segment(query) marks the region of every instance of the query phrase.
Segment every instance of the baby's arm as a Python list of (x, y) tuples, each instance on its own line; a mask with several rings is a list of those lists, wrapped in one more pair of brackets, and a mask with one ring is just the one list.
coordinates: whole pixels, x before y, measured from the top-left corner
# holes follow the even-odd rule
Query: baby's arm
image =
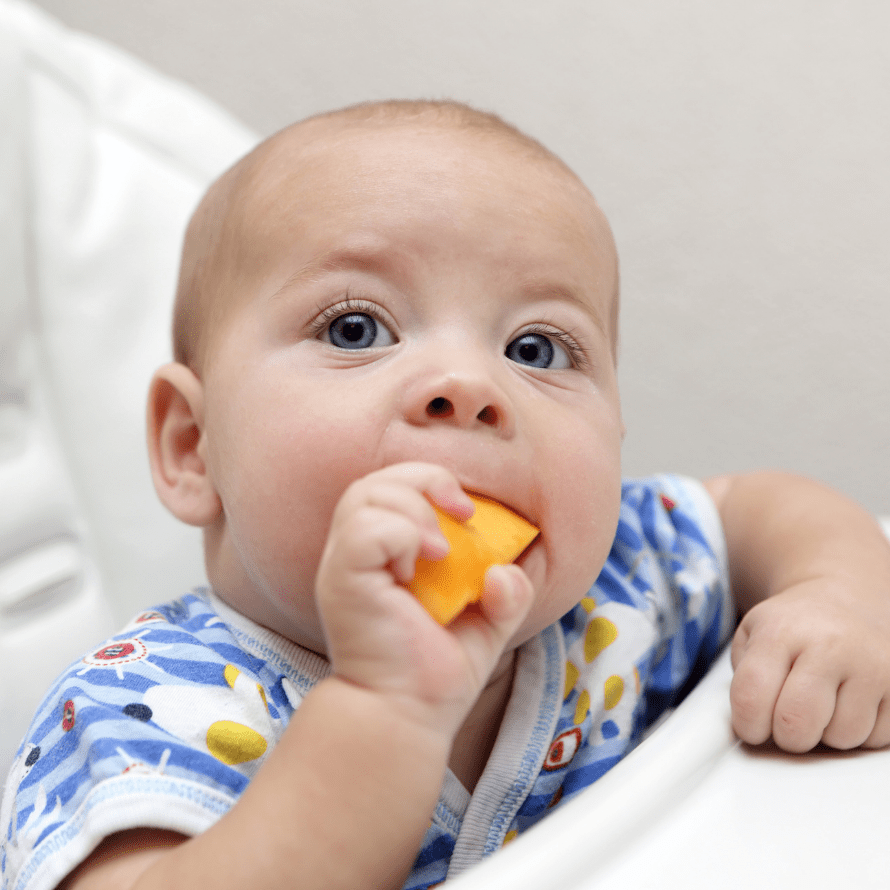
[(468, 518), (473, 507), (449, 472), (426, 464), (403, 464), (370, 475), (347, 490), (335, 513), (318, 576), (316, 599), (325, 628), (333, 674), (307, 694), (274, 750), (232, 810), (204, 834), (189, 840), (150, 829), (114, 836), (72, 876), (71, 888), (158, 888), (185, 887), (317, 888), (400, 887), (412, 866), (436, 804), (453, 739), (530, 605), (533, 593), (527, 577), (515, 566), (491, 568), (480, 606), (442, 629), (398, 582), (410, 579), (418, 554), (432, 559), (448, 550), (427, 497), (459, 518)]
[(733, 727), (742, 740), (758, 745), (771, 737), (782, 749), (803, 753), (821, 742), (840, 749), (890, 745), (890, 545), (873, 518), (848, 498), (809, 480), (777, 473), (757, 473), (710, 480), (707, 485), (717, 504), (726, 533), (732, 583), (743, 617), (732, 644), (732, 659), (735, 670), (731, 691)]
[(205, 833), (190, 839), (151, 829), (139, 829), (111, 836), (63, 885), (64, 890), (112, 890), (132, 887), (147, 890), (169, 890), (180, 887), (245, 888), (378, 888), (401, 886), (419, 847), (435, 803), (447, 756), (446, 745), (433, 734), (411, 725), (364, 690), (333, 678), (321, 682), (299, 707), (275, 749), (233, 808)]

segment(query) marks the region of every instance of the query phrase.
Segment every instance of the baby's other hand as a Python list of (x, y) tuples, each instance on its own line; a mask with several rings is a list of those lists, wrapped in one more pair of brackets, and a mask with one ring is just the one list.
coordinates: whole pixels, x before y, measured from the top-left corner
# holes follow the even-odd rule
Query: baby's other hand
[(469, 519), (475, 507), (452, 474), (438, 465), (408, 463), (391, 466), (360, 479), (347, 489), (335, 510), (317, 578), (316, 599), (327, 640), (329, 658), (335, 674), (366, 689), (383, 694), (417, 720), (452, 735), (465, 718), (532, 602), (532, 587), (525, 573), (517, 565), (491, 567), (486, 577), (486, 587), (478, 608), (471, 608), (445, 628), (439, 626), (403, 585), (412, 579), (417, 558), (442, 559), (450, 547), (440, 531), (431, 502), (458, 519)]
[(881, 747), (890, 744), (890, 591), (875, 593), (852, 592), (842, 580), (817, 578), (799, 584), (754, 606), (741, 622), (732, 645), (732, 660), (735, 672), (731, 688), (733, 727), (743, 741), (759, 745), (771, 737), (779, 747), (790, 752), (806, 752), (821, 742), (834, 748)]

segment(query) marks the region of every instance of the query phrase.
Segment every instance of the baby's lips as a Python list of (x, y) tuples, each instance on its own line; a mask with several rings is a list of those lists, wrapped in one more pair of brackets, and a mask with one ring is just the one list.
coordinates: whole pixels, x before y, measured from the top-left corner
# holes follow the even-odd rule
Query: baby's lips
[(483, 590), (485, 573), (491, 565), (511, 563), (520, 556), (540, 532), (535, 526), (499, 502), (479, 495), (470, 494), (476, 508), (472, 518), (462, 523), (435, 507), (439, 525), (451, 548), (446, 557), (437, 561), (423, 559), (417, 560), (414, 578), (406, 586), (434, 618), (442, 625), (446, 625), (465, 609), (468, 604), (480, 600)]

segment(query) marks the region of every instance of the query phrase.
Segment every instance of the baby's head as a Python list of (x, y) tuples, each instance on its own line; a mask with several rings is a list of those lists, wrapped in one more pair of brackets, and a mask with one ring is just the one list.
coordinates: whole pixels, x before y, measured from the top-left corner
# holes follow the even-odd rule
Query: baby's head
[(452, 103), (390, 102), (365, 105), (309, 119), (270, 138), (219, 179), (197, 210), (187, 233), (174, 321), (175, 364), (159, 370), (150, 397), (150, 438), (154, 478), (162, 499), (179, 518), (204, 528), (208, 575), (219, 595), (248, 616), (319, 652), (325, 648), (313, 602), (314, 579), (334, 507), (348, 484), (376, 469), (408, 460), (440, 464), (452, 471), (465, 488), (504, 502), (541, 528), (541, 536), (521, 560), (536, 589), (536, 605), (515, 642), (527, 638), (570, 608), (596, 578), (613, 539), (620, 500), (621, 420), (615, 369), (618, 314), (617, 263), (608, 224), (587, 189), (565, 165), (541, 145), (493, 116)]

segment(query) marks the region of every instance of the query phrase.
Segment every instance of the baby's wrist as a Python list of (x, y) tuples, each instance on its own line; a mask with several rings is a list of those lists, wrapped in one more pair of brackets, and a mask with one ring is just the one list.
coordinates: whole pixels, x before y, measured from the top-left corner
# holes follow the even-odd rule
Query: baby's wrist
[(395, 750), (424, 750), (432, 765), (440, 761), (445, 767), (454, 738), (462, 719), (451, 715), (449, 708), (437, 706), (409, 693), (394, 689), (384, 690), (371, 688), (335, 672), (316, 686), (312, 694), (317, 697), (325, 696), (327, 706), (341, 709), (341, 714), (349, 714), (352, 726), (364, 726), (368, 732), (382, 731), (390, 738)]

